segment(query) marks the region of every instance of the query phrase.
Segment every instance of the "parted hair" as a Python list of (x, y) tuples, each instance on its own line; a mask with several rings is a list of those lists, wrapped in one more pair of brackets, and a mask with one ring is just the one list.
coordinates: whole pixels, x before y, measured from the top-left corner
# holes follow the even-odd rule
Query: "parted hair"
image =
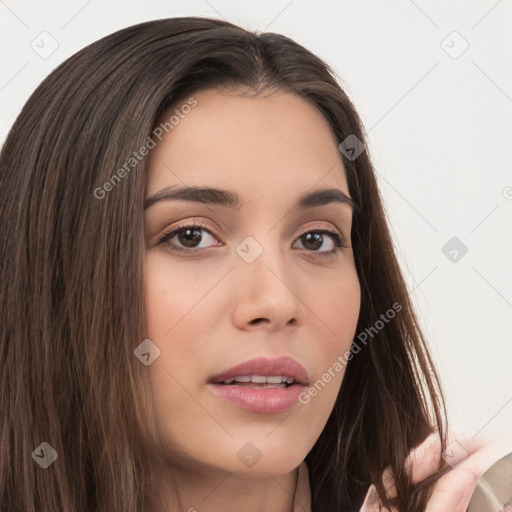
[[(35, 512), (142, 512), (147, 502), (148, 482), (160, 454), (148, 369), (134, 357), (133, 351), (145, 337), (144, 254), (144, 198), (146, 190), (146, 159), (141, 159), (103, 199), (93, 193), (104, 184), (149, 137), (161, 112), (204, 89), (243, 89), (256, 95), (276, 91), (294, 92), (320, 111), (339, 144), (350, 135), (367, 142), (365, 129), (336, 72), (317, 56), (289, 38), (276, 33), (252, 32), (228, 22), (199, 16), (153, 20), (125, 28), (94, 42), (63, 62), (33, 92), (9, 132), (0, 155), (0, 329), (0, 511)], [(417, 485), (403, 468), (408, 453), (434, 431), (445, 441), (446, 415), (440, 385), (396, 255), (368, 147), (355, 160), (342, 155), (350, 195), (355, 203), (352, 228), (352, 246), (362, 293), (357, 333), (375, 324), (395, 302), (402, 310), (349, 361), (335, 405), (322, 433), (307, 456), (314, 512), (344, 512), (358, 510), (370, 482), (385, 496), (381, 473), (389, 467), (395, 480), (397, 496), (394, 502), (399, 511), (418, 512), (424, 510), (436, 477)], [(45, 441), (59, 454), (56, 460), (44, 470), (31, 455)]]

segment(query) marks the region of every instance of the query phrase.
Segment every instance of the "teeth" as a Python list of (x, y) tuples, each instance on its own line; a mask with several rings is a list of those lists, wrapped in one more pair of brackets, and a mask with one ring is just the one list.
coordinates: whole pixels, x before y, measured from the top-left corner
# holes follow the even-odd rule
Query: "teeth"
[(247, 383), (248, 382), (257, 383), (264, 384), (262, 383), (275, 384), (279, 384), (284, 383), (291, 384), (294, 382), (294, 378), (290, 377), (280, 376), (269, 376), (254, 375), (250, 376), (236, 376), (232, 378), (229, 378), (223, 381), (223, 384), (229, 384), (234, 381)]
[[(268, 383), (275, 384), (280, 384), (285, 378), (281, 376), (269, 376), (264, 380)], [(251, 381), (255, 382), (254, 380)]]
[(251, 377), (249, 376), (237, 376), (233, 379), (239, 382), (249, 382), (251, 381)]

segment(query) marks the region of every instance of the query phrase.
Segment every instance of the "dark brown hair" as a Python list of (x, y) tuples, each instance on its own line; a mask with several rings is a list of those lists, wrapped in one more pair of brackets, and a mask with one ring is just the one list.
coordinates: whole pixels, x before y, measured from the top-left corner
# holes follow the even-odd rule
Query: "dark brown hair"
[[(282, 90), (298, 95), (321, 111), (339, 143), (351, 134), (366, 142), (361, 120), (332, 70), (321, 59), (287, 37), (273, 33), (252, 33), (225, 21), (195, 17), (156, 20), (125, 28), (92, 44), (66, 60), (43, 81), (28, 100), (9, 133), (0, 156), (1, 275), (0, 414), (0, 507), (1, 511), (144, 511), (146, 492), (143, 476), (150, 473), (157, 449), (149, 378), (145, 367), (132, 354), (145, 335), (145, 301), (143, 284), (145, 167), (144, 158), (101, 200), (92, 192), (103, 185), (150, 136), (159, 115), (170, 106), (202, 89), (237, 88), (255, 92)], [(395, 302), (403, 306), (400, 312), (350, 360), (334, 409), (322, 433), (306, 459), (310, 475), (313, 512), (356, 511), (371, 481), (384, 494), (380, 474), (389, 465), (395, 478), (398, 497), (395, 504), (403, 512), (423, 511), (433, 483), (414, 485), (402, 468), (408, 452), (436, 429), (444, 443), (445, 413), (439, 383), (399, 267), (368, 151), (354, 160), (342, 155), (350, 194), (356, 204), (352, 228), (352, 245), (362, 292), (357, 333), (373, 326)], [(57, 461), (43, 471), (30, 455), (44, 441), (58, 452)]]

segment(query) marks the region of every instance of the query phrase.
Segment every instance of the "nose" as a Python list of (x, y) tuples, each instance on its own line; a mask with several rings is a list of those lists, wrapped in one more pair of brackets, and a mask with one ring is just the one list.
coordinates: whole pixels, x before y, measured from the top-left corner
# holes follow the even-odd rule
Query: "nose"
[(250, 263), (241, 256), (234, 271), (234, 277), (236, 284), (236, 292), (235, 306), (232, 313), (234, 325), (240, 329), (247, 330), (265, 329), (275, 331), (285, 328), (294, 330), (304, 323), (305, 307), (297, 287), (297, 279), (293, 274), (292, 269), (286, 261), (286, 255), (281, 253), (278, 248), (265, 247), (259, 256)]

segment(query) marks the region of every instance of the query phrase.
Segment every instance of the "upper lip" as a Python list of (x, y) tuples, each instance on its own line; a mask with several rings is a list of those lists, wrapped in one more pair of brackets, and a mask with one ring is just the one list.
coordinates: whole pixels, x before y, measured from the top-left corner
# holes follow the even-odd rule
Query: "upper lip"
[(281, 375), (287, 377), (292, 377), (297, 384), (308, 385), (308, 375), (304, 367), (291, 357), (284, 356), (275, 358), (260, 357), (245, 361), (219, 374), (215, 375), (210, 378), (209, 382), (214, 383), (220, 383), (227, 379), (238, 376), (248, 376), (252, 375), (269, 376), (277, 376)]

